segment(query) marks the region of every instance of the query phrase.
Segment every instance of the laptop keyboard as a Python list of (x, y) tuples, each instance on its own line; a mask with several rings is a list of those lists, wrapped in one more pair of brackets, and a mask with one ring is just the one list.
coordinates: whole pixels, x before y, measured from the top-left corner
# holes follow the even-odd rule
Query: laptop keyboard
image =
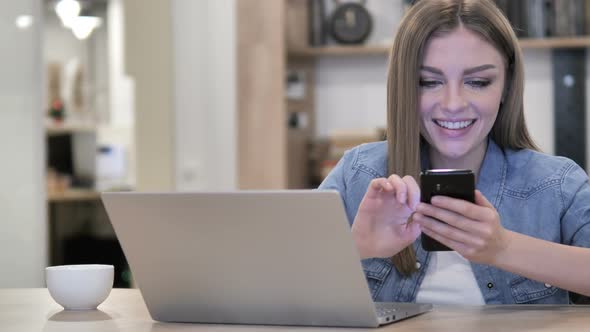
[(376, 303), (375, 303), (377, 315), (380, 317), (382, 317), (394, 315), (397, 310), (395, 307), (395, 304), (391, 303), (382, 303), (378, 302)]

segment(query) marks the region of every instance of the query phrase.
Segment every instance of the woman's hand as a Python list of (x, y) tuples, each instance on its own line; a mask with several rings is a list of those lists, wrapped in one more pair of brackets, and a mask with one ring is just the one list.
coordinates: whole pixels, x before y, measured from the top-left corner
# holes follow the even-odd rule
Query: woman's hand
[(352, 233), (358, 250), (362, 258), (381, 257), (390, 257), (396, 254), (413, 242), (420, 234), (420, 227), (415, 223), (407, 223), (410, 217), (420, 201), (420, 190), (414, 178), (406, 175), (403, 179), (396, 175), (392, 175), (388, 178), (380, 178), (372, 180), (366, 193), (360, 205), (352, 227)]
[(432, 197), (431, 204), (419, 203), (413, 219), (421, 226), (422, 232), (456, 251), (468, 260), (478, 263), (495, 265), (496, 259), (508, 246), (510, 242), (510, 232), (501, 226), (499, 215), (491, 203), (485, 198), (481, 192), (476, 190), (475, 195), (475, 204), (463, 200), (440, 196)]

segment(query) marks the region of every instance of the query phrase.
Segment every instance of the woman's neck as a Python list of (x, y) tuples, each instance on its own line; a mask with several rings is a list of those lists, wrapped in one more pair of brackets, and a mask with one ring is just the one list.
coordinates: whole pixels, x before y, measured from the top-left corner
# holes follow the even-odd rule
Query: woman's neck
[(476, 179), (477, 180), (485, 155), (488, 143), (487, 141), (477, 147), (476, 150), (469, 152), (467, 155), (460, 158), (449, 158), (440, 154), (437, 150), (431, 147), (429, 150), (430, 167), (436, 169), (468, 169), (473, 171)]

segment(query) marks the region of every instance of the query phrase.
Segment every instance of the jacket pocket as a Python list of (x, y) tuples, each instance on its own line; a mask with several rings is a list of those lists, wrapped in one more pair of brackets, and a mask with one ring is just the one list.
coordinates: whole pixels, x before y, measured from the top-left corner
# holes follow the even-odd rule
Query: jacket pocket
[(511, 282), (511, 292), (515, 302), (520, 304), (525, 303), (533, 302), (539, 300), (549, 297), (555, 294), (559, 288), (546, 284), (522, 277), (518, 277)]
[(388, 260), (379, 258), (370, 258), (362, 261), (363, 268), (373, 300), (376, 301), (378, 297), (380, 291), (386, 279), (392, 268), (392, 264)]

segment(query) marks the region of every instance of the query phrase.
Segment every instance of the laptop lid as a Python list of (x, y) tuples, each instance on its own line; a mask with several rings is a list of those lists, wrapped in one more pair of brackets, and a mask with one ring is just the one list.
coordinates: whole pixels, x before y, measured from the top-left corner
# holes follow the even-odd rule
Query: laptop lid
[(151, 316), (157, 321), (178, 322), (299, 325), (367, 327), (378, 325), (374, 307), (338, 191), (249, 191), (206, 193), (102, 193), (102, 199)]

